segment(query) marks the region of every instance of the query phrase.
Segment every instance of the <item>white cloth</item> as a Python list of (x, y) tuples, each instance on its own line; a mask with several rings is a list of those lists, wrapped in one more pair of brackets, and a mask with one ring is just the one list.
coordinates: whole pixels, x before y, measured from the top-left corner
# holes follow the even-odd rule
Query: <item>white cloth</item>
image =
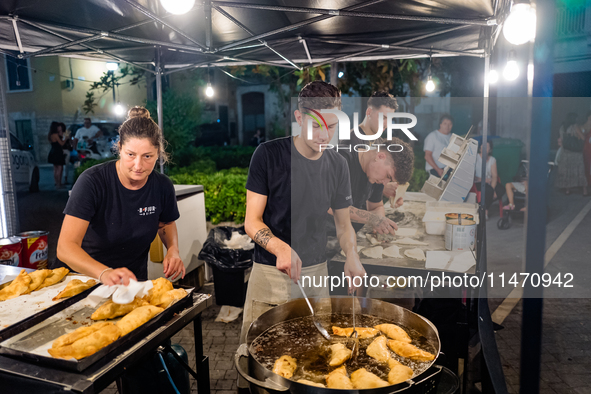
[(153, 284), (151, 280), (140, 282), (130, 279), (130, 282), (128, 286), (122, 285), (115, 285), (111, 286), (103, 285), (94, 290), (88, 297), (89, 302), (95, 306), (104, 299), (108, 298), (112, 295), (113, 302), (119, 304), (126, 304), (132, 302), (136, 296), (141, 298), (148, 294), (149, 290), (153, 288)]
[[(431, 151), (434, 160), (438, 167), (444, 169), (445, 165), (438, 161), (443, 149), (449, 145), (451, 137), (451, 133), (446, 135), (441, 133), (437, 130), (433, 130), (426, 138), (424, 144), (424, 151)], [(434, 168), (427, 162), (426, 165), (426, 171), (429, 171)]]
[[(496, 164), (496, 160), (493, 156), (489, 156), (486, 165), (486, 179), (492, 179), (492, 168), (493, 164)], [(482, 178), (482, 158), (480, 154), (479, 153), (476, 157), (475, 178)]]
[(525, 183), (523, 182), (512, 182), (513, 187), (517, 192), (525, 194), (526, 192)]
[(81, 142), (83, 141), (84, 137), (90, 138), (94, 138), (95, 136), (100, 130), (97, 126), (93, 125), (92, 125), (88, 128), (84, 127), (81, 127), (77, 130), (74, 138), (78, 140), (78, 146), (80, 147)]

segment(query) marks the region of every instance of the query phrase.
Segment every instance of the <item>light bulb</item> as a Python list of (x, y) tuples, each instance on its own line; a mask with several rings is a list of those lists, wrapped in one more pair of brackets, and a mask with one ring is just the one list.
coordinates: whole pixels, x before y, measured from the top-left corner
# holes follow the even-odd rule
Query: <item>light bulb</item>
[(160, 0), (161, 3), (165, 10), (173, 14), (179, 15), (184, 14), (191, 10), (195, 4), (195, 0)]
[(114, 113), (118, 116), (120, 116), (124, 114), (125, 113), (125, 109), (123, 105), (121, 103), (117, 103), (114, 108)]
[(342, 71), (341, 70), (338, 74), (338, 78), (342, 78), (344, 76), (344, 72)]
[(494, 84), (498, 82), (499, 76), (497, 71), (493, 69), (489, 71), (488, 80), (489, 84)]
[(503, 74), (504, 78), (510, 81), (512, 81), (518, 78), (519, 74), (519, 68), (516, 61), (514, 60), (509, 60), (506, 65), (504, 69)]
[(427, 92), (433, 92), (435, 89), (435, 84), (431, 78), (431, 76), (429, 76), (429, 78), (426, 84), (425, 88)]
[(107, 70), (110, 71), (114, 71), (118, 69), (118, 63), (112, 62), (107, 62), (106, 65)]
[(504, 23), (503, 32), (504, 37), (513, 45), (520, 45), (532, 40), (535, 38), (536, 30), (536, 9), (529, 4), (520, 3), (518, 4), (513, 4), (509, 15)]
[(211, 84), (212, 83), (208, 83), (206, 88), (205, 93), (207, 97), (213, 97), (214, 95), (214, 90)]

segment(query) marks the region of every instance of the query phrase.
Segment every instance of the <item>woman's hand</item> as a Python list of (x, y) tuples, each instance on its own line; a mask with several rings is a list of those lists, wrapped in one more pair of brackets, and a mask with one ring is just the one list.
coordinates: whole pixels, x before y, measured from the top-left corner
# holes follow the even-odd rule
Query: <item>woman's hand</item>
[(115, 269), (110, 269), (103, 272), (99, 279), (103, 284), (108, 285), (118, 285), (122, 284), (126, 286), (129, 285), (131, 279), (137, 280), (136, 276), (127, 268), (119, 268)]
[(174, 247), (167, 250), (167, 253), (163, 261), (163, 272), (167, 279), (176, 280), (180, 274), (183, 279), (186, 272), (184, 264), (181, 259), (179, 253), (178, 248)]

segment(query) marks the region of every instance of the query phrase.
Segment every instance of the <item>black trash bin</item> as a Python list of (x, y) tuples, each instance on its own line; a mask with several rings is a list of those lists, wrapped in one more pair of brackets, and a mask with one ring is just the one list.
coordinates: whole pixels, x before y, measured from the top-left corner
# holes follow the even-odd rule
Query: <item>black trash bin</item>
[(237, 228), (220, 226), (211, 230), (198, 258), (207, 262), (213, 271), (215, 297), (217, 305), (228, 305), (242, 308), (244, 305), (247, 287), (247, 283), (245, 280), (245, 273), (252, 265), (253, 249), (248, 250), (240, 249), (231, 249), (227, 248), (223, 241), (231, 238), (233, 233), (245, 234), (244, 226)]

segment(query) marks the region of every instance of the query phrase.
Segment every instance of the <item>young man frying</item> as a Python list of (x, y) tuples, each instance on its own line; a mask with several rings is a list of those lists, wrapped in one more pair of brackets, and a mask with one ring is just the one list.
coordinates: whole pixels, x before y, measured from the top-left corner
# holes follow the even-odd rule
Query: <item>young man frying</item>
[[(298, 109), (293, 113), (302, 131), (298, 136), (278, 139), (261, 144), (252, 156), (247, 183), (247, 203), (245, 223), (246, 232), (255, 242), (254, 263), (249, 282), (244, 310), (241, 343), (246, 342), (246, 334), (251, 323), (265, 311), (277, 305), (302, 296), (296, 282), (302, 277), (328, 277), (326, 258), (326, 220), (329, 208), (334, 212), (337, 236), (341, 247), (347, 256), (343, 274), (350, 277), (363, 276), (365, 272), (356, 250), (356, 235), (351, 225), (349, 214), (351, 195), (348, 169), (344, 159), (337, 152), (330, 150), (320, 150), (320, 146), (329, 142), (338, 127), (338, 117), (333, 114), (320, 114), (321, 109), (341, 109), (340, 91), (335, 87), (322, 81), (314, 81), (304, 87), (298, 96)], [(305, 294), (309, 297), (328, 296), (328, 287), (308, 287)]]

